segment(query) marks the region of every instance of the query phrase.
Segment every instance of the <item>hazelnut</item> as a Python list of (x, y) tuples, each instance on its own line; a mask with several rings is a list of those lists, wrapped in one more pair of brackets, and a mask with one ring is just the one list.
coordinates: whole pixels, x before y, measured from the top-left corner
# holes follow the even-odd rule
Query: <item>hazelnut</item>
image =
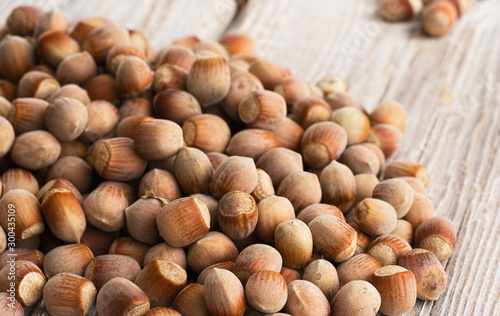
[(230, 271), (215, 268), (208, 276), (204, 285), (204, 294), (208, 309), (212, 315), (241, 315), (246, 310), (247, 306), (244, 293), (244, 288), (236, 276)]
[(380, 163), (378, 158), (374, 152), (365, 146), (359, 144), (355, 144), (357, 145), (348, 146), (343, 153), (341, 158), (341, 162), (347, 166), (348, 166), (355, 175), (364, 173), (367, 174), (378, 174), (382, 167)]
[(339, 289), (339, 278), (336, 270), (332, 263), (326, 260), (322, 259), (317, 259), (308, 264), (304, 271), (303, 280), (309, 281), (317, 286), (324, 294), (329, 301), (331, 301)]
[(212, 164), (206, 154), (196, 148), (182, 147), (178, 153), (174, 163), (174, 173), (181, 188), (184, 193), (187, 194), (201, 193), (208, 192), (208, 186), (213, 174)]
[(182, 148), (183, 142), (182, 130), (179, 125), (171, 121), (160, 119), (152, 119), (142, 122), (137, 128), (134, 134), (135, 149), (139, 155), (148, 160), (155, 160), (164, 159), (176, 154)]
[(356, 187), (355, 199), (355, 203), (359, 203), (362, 200), (366, 198), (373, 198), (373, 191), (376, 186), (380, 183), (376, 175), (374, 174), (365, 174), (364, 173), (360, 174), (354, 175)]
[(414, 241), (416, 247), (423, 248), (430, 251), (435, 254), (439, 261), (443, 261), (449, 258), (452, 254), (454, 250), (456, 239), (456, 231), (454, 223), (445, 217), (434, 217), (425, 221), (415, 229)]
[(403, 254), (399, 258), (399, 265), (413, 272), (415, 276), (417, 284), (417, 298), (424, 300), (437, 300), (441, 294), (445, 291), (447, 283), (446, 273), (436, 256), (431, 252), (427, 250), (418, 248), (409, 251)]
[(49, 104), (46, 101), (34, 98), (18, 98), (8, 105), (9, 109), (7, 113), (4, 115), (12, 125), (16, 133), (19, 134), (31, 131), (45, 129), (44, 116), (47, 108)]
[(252, 158), (257, 161), (263, 154), (270, 150), (278, 147), (278, 144), (274, 135), (271, 131), (260, 129), (246, 129), (237, 133), (232, 136), (226, 149), (227, 153), (232, 156), (243, 156)]
[(297, 219), (301, 220), (306, 224), (308, 224), (317, 217), (321, 215), (333, 215), (344, 221), (345, 219), (343, 214), (340, 209), (335, 206), (327, 204), (319, 203), (315, 203), (317, 204), (312, 204), (303, 209), (297, 216)]
[(133, 282), (141, 270), (139, 263), (131, 257), (115, 254), (108, 255), (103, 255), (95, 257), (87, 266), (84, 276), (92, 282), (96, 287), (99, 292), (104, 285), (114, 278), (118, 277), (127, 279)]
[(59, 30), (52, 30), (44, 33), (38, 38), (37, 43), (37, 47), (38, 53), (43, 60), (48, 63), (51, 67), (57, 68), (62, 61), (67, 57), (75, 54), (79, 52), (80, 48), (78, 42), (70, 36), (63, 31)]
[(107, 180), (126, 181), (138, 178), (142, 175), (148, 163), (136, 153), (134, 149), (134, 142), (132, 139), (123, 137), (117, 137), (115, 138), (105, 139), (97, 141), (89, 150), (87, 157), (87, 161), (97, 172), (100, 176)]
[(96, 308), (97, 312), (100, 316), (123, 315), (132, 315), (130, 314), (144, 315), (150, 308), (150, 301), (144, 292), (136, 285), (131, 281), (120, 277), (116, 277), (107, 282), (98, 292), (96, 303)]
[(4, 78), (14, 82), (18, 81), (28, 70), (34, 66), (35, 58), (34, 50), (31, 44), (25, 38), (14, 35), (6, 35), (0, 42), (0, 55), (4, 56), (0, 61), (0, 73)]
[(183, 247), (193, 243), (201, 238), (209, 231), (210, 225), (210, 214), (205, 203), (191, 197), (177, 199), (164, 206), (157, 217), (157, 223), (160, 235), (170, 245), (176, 247)]
[(4, 79), (0, 79), (0, 96), (4, 98), (8, 101), (12, 101), (17, 95), (17, 86), (9, 81)]
[(403, 133), (405, 132), (407, 123), (407, 113), (405, 108), (401, 104), (396, 101), (390, 100), (384, 100), (373, 110), (369, 116), (372, 125), (381, 124), (385, 124), (392, 125), (396, 127)]
[[(148, 117), (153, 117), (153, 109), (150, 100), (143, 98), (130, 98), (123, 102), (119, 109), (120, 117), (122, 119), (129, 117), (135, 116)], [(162, 115), (157, 112), (157, 118), (163, 118), (168, 119), (170, 118), (160, 116)]]
[(431, 200), (427, 196), (416, 193), (414, 195), (414, 200), (409, 211), (403, 218), (405, 220), (411, 223), (414, 229), (418, 228), (419, 225), (428, 219), (434, 217), (436, 212)]
[(144, 269), (136, 276), (135, 284), (146, 294), (150, 301), (151, 307), (164, 306), (170, 306), (175, 297), (185, 286), (187, 279), (187, 275), (184, 269), (175, 263), (161, 260), (156, 260), (144, 267)]
[(22, 306), (15, 298), (13, 300), (10, 295), (10, 294), (6, 292), (2, 292), (1, 294), (0, 292), (0, 312), (2, 315), (19, 316), (24, 316), (24, 310)]
[(218, 56), (212, 53), (206, 53), (202, 56), (197, 58), (192, 65), (189, 71), (186, 84), (187, 91), (195, 96), (203, 107), (208, 107), (224, 99), (229, 90), (230, 84), (230, 72), (227, 60), (223, 57)]
[(188, 72), (186, 70), (177, 66), (169, 64), (165, 64), (156, 68), (154, 75), (154, 90), (158, 93), (166, 89), (174, 89), (185, 90)]
[(360, 143), (365, 141), (368, 137), (370, 129), (370, 123), (369, 119), (363, 112), (352, 107), (344, 107), (333, 111), (331, 119), (334, 123), (335, 122), (341, 126), (345, 131), (347, 135), (347, 140), (348, 145)]
[(162, 65), (167, 64), (173, 65), (181, 68), (189, 72), (192, 65), (196, 59), (196, 57), (192, 50), (186, 47), (179, 45), (172, 44), (164, 49), (158, 56), (156, 66), (158, 67)]
[(216, 263), (227, 261), (235, 261), (238, 255), (238, 250), (229, 237), (219, 232), (213, 231), (208, 233), (189, 247), (187, 255), (188, 266), (197, 273), (201, 272), (206, 268)]
[(384, 124), (381, 124), (373, 126), (367, 139), (367, 141), (376, 145), (382, 150), (386, 159), (391, 158), (399, 149), (401, 147), (403, 134), (397, 128), (391, 125)]
[(410, 19), (418, 14), (422, 7), (422, 0), (381, 0), (378, 5), (377, 12), (381, 17), (389, 21), (402, 21)]
[(57, 188), (70, 190), (73, 194), (79, 203), (82, 204), (84, 200), (79, 191), (71, 182), (67, 180), (62, 178), (58, 178), (53, 180), (47, 181), (47, 183), (41, 188), (37, 194), (37, 197), (39, 201), (41, 201), (46, 193), (52, 189), (56, 189)]
[[(1, 178), (0, 178), (3, 185), (3, 192), (4, 194), (13, 189), (24, 189), (35, 195), (39, 192), (39, 186), (37, 181), (33, 174), (26, 170), (19, 168), (14, 168), (8, 170), (2, 174)], [(0, 198), (2, 195), (0, 193)]]
[(170, 246), (166, 243), (162, 242), (150, 248), (147, 252), (144, 257), (143, 265), (145, 266), (156, 260), (161, 260), (173, 262), (179, 265), (185, 270), (187, 269), (187, 261), (186, 254), (183, 248), (178, 248)]
[(172, 303), (172, 308), (180, 313), (178, 315), (188, 315), (211, 316), (209, 311), (205, 300), (204, 291), (204, 286), (200, 284), (196, 283), (192, 283), (187, 286), (177, 295)]
[(154, 245), (160, 241), (160, 237), (156, 221), (157, 215), (165, 204), (161, 198), (157, 198), (152, 191), (148, 191), (149, 195), (147, 194), (126, 208), (125, 211), (127, 230), (134, 239), (147, 244)]
[(87, 104), (88, 117), (88, 121), (86, 126), (80, 138), (85, 141), (94, 142), (104, 137), (114, 130), (119, 120), (119, 113), (117, 108), (111, 103), (107, 101), (103, 100), (98, 100)]
[(83, 204), (83, 208), (86, 216), (89, 223), (98, 228), (108, 232), (116, 231), (122, 228), (125, 223), (125, 218), (124, 209), (128, 206), (128, 202), (122, 190), (110, 185), (104, 185), (98, 187), (93, 191), (90, 194), (85, 200)]
[[(15, 260), (13, 266), (10, 264), (4, 266), (0, 271), (0, 292), (6, 292), (9, 290), (18, 302), (25, 307), (35, 305), (42, 296), (43, 289), (46, 283), (46, 279), (39, 267), (30, 261), (19, 260)], [(11, 291), (12, 283), (14, 283), (14, 291)], [(11, 281), (15, 279), (15, 283)]]
[(182, 124), (188, 118), (199, 115), (202, 113), (200, 104), (193, 95), (185, 91), (175, 89), (167, 88), (157, 94), (154, 99), (154, 111), (158, 117), (176, 122), (178, 124)]
[(320, 182), (315, 174), (302, 171), (297, 171), (286, 176), (281, 182), (276, 193), (278, 195), (287, 198), (292, 204), (295, 210), (296, 214), (300, 214), (301, 210), (310, 205), (318, 203), (321, 201), (321, 189)]
[(370, 282), (373, 274), (376, 270), (382, 267), (382, 266), (375, 258), (370, 255), (366, 253), (362, 253), (353, 256), (346, 261), (341, 263), (337, 268), (338, 276), (341, 288), (345, 285), (352, 281), (361, 280)]
[(248, 280), (245, 287), (245, 292), (248, 304), (258, 311), (265, 313), (274, 313), (279, 311), (284, 307), (287, 300), (287, 285), (283, 277), (280, 273), (272, 271), (262, 270), (253, 274)]
[(220, 228), (224, 233), (234, 240), (240, 240), (246, 238), (255, 230), (258, 219), (257, 205), (253, 197), (248, 193), (237, 191), (232, 191), (225, 194), (219, 201), (217, 217)]
[(117, 70), (122, 62), (127, 58), (125, 57), (133, 56), (137, 57), (143, 60), (145, 59), (144, 52), (141, 48), (135, 45), (127, 43), (119, 43), (111, 48), (107, 54), (106, 59), (106, 67), (109, 73), (116, 75)]
[(145, 174), (142, 178), (139, 187), (139, 196), (146, 195), (148, 190), (154, 191), (155, 196), (169, 200), (169, 201), (177, 199), (181, 197), (181, 191), (177, 182), (174, 176), (169, 172), (165, 170), (157, 169), (152, 169)]
[(253, 92), (263, 90), (263, 86), (259, 79), (254, 75), (246, 71), (239, 69), (236, 71), (232, 70), (231, 75), (231, 80), (230, 87), (228, 93), (223, 101), (222, 106), (225, 113), (234, 121), (241, 121), (239, 114), (239, 103), (243, 100)]
[(56, 77), (61, 84), (68, 84), (72, 83), (75, 84), (80, 85), (84, 84), (97, 74), (97, 66), (94, 60), (91, 55), (87, 52), (80, 52), (73, 54), (66, 57), (59, 63), (56, 73)]
[(92, 183), (92, 167), (83, 159), (79, 157), (71, 156), (66, 156), (60, 158), (51, 165), (48, 170), (46, 176), (47, 181), (59, 178), (63, 178), (71, 182), (77, 188), (79, 192), (88, 192), (91, 187)]
[(204, 269), (198, 276), (197, 281), (199, 284), (203, 285), (206, 279), (213, 269), (217, 268), (218, 269), (222, 269), (227, 270), (233, 272), (234, 264), (234, 262), (230, 261), (226, 261), (222, 262), (216, 263)]
[(413, 241), (413, 237), (414, 231), (413, 225), (407, 221), (402, 219), (398, 219), (396, 227), (396, 228), (389, 234), (398, 236), (401, 238), (405, 240), (411, 245)]
[(255, 52), (256, 48), (256, 44), (254, 40), (249, 35), (233, 33), (234, 34), (229, 34), (222, 37), (219, 41), (228, 51), (230, 55), (243, 54), (251, 54)]
[(263, 170), (261, 169), (257, 169), (258, 179), (257, 185), (251, 193), (252, 196), (256, 201), (258, 203), (264, 199), (275, 195), (275, 190), (273, 185), (272, 180), (268, 174)]
[(311, 316), (330, 316), (330, 305), (327, 299), (323, 293), (317, 286), (310, 282), (305, 280), (296, 280), (288, 283), (288, 298), (284, 308), (284, 311), (292, 315)]
[(274, 186), (278, 187), (283, 179), (288, 175), (294, 172), (303, 171), (303, 164), (301, 155), (289, 149), (279, 147), (270, 150), (263, 154), (256, 163), (257, 168), (262, 168), (271, 178)]
[(283, 265), (290, 268), (301, 268), (307, 264), (311, 258), (313, 250), (313, 237), (309, 228), (304, 222), (296, 219), (292, 219), (281, 223), (276, 228), (274, 241), (276, 249), (281, 254), (283, 261)]
[(346, 92), (337, 92), (335, 93), (331, 93), (327, 95), (326, 94), (325, 100), (330, 106), (333, 111), (345, 107), (351, 107), (359, 110), (363, 112), (363, 113), (367, 113), (366, 112), (361, 104)]
[(45, 124), (50, 132), (55, 136), (62, 141), (72, 141), (81, 135), (85, 130), (88, 120), (88, 112), (86, 106), (78, 100), (71, 98), (59, 98), (53, 103), (49, 104), (45, 112), (44, 119)]
[[(453, 25), (459, 14), (456, 7), (452, 1), (434, 1), (427, 5), (424, 9), (422, 13), (421, 19), (421, 23), (423, 31), (429, 35), (435, 37), (442, 36), (448, 32)], [(466, 2), (464, 1), (455, 1), (458, 2)]]
[(50, 75), (40, 71), (32, 70), (25, 73), (21, 78), (19, 82), (18, 89), (18, 97), (25, 98), (30, 98), (47, 99), (49, 96), (60, 88), (60, 84), (55, 78)]
[(389, 265), (378, 269), (373, 274), (371, 282), (380, 294), (381, 300), (380, 312), (386, 315), (401, 315), (411, 310), (415, 306), (417, 295), (417, 291), (416, 278), (412, 272), (402, 267), (394, 265)]
[(415, 177), (409, 177), (403, 176), (405, 177), (397, 177), (399, 178), (402, 180), (403, 180), (408, 183), (415, 193), (418, 193), (423, 195), (427, 195), (426, 189), (422, 181), (419, 179)]
[(36, 22), (35, 29), (35, 33), (37, 37), (38, 37), (47, 32), (52, 31), (58, 31), (65, 32), (69, 29), (70, 25), (63, 12), (58, 9), (54, 9), (54, 10), (43, 12), (39, 17)]
[(47, 102), (52, 103), (54, 103), (57, 99), (65, 97), (76, 99), (86, 105), (87, 104), (91, 102), (91, 101), (88, 94), (86, 90), (74, 84), (67, 84), (65, 85), (64, 85), (58, 90), (52, 94), (51, 95), (47, 100)]
[(324, 95), (329, 95), (333, 93), (346, 92), (348, 91), (348, 86), (344, 79), (337, 75), (331, 75), (333, 76), (328, 76), (320, 80), (316, 85), (320, 88)]
[(13, 34), (26, 36), (27, 35), (31, 35), (35, 29), (38, 20), (43, 11), (38, 7), (26, 5), (17, 7), (11, 12), (7, 19), (7, 25), (9, 29)]
[(96, 298), (97, 292), (96, 288), (91, 281), (79, 275), (71, 273), (59, 273), (50, 279), (45, 286), (43, 290), (43, 296), (45, 307), (50, 314), (55, 316), (74, 315), (86, 315), (94, 304)]
[(197, 58), (200, 58), (206, 56), (206, 55), (213, 56), (223, 57), (226, 60), (230, 59), (229, 58), (229, 54), (227, 50), (223, 45), (218, 42), (212, 41), (202, 41), (193, 46), (192, 50)]
[(321, 189), (323, 194), (322, 200), (326, 203), (337, 206), (342, 212), (346, 213), (354, 203), (356, 196), (356, 182), (352, 171), (346, 166), (336, 161), (332, 161), (325, 167), (321, 173), (320, 178)]
[(332, 122), (320, 122), (312, 125), (305, 131), (301, 140), (301, 151), (306, 164), (313, 168), (320, 169), (324, 168), (333, 160), (338, 159), (346, 147), (347, 143), (347, 135), (344, 129), (336, 123)]
[(284, 98), (277, 93), (263, 90), (258, 90), (248, 94), (244, 99), (240, 101), (238, 108), (239, 118), (246, 124), (251, 127), (261, 128), (271, 130), (280, 125), (286, 116), (286, 103)]
[[(8, 232), (13, 231), (16, 240), (21, 241), (40, 234), (44, 231), (45, 227), (41, 212), (40, 211), (40, 205), (36, 197), (31, 193), (23, 189), (12, 189), (4, 194), (0, 201), (0, 221), (4, 229)], [(12, 225), (9, 225), (10, 219), (15, 214), (15, 225), (12, 231)]]
[(388, 234), (380, 236), (371, 242), (366, 252), (376, 259), (382, 266), (393, 265), (397, 264), (399, 256), (408, 251), (412, 249), (409, 243), (405, 240), (400, 237), (395, 235)]
[(396, 228), (397, 220), (397, 214), (393, 207), (388, 202), (370, 198), (364, 198), (356, 207), (354, 211), (354, 221), (363, 231), (371, 235), (377, 235), (388, 234)]
[(249, 72), (255, 75), (261, 81), (263, 85), (266, 90), (271, 90), (285, 78), (290, 76), (291, 74), (289, 70), (278, 66), (266, 60), (258, 59), (251, 63), (249, 70)]
[(307, 97), (311, 94), (309, 84), (300, 78), (291, 76), (283, 79), (274, 87), (274, 91), (282, 96), (285, 100), (287, 105), (291, 105), (291, 109), (295, 108), (295, 103), (299, 100)]
[(331, 302), (332, 315), (346, 316), (351, 315), (367, 316), (376, 315), (380, 308), (381, 304), (381, 298), (376, 288), (368, 282), (363, 280), (353, 280), (343, 286), (337, 293)]
[(84, 232), (80, 240), (84, 244), (90, 249), (94, 256), (98, 256), (100, 255), (107, 254), (109, 248), (118, 235), (118, 232), (106, 232), (94, 227), (89, 224), (87, 224)]
[[(95, 27), (82, 37), (82, 49), (90, 53), (97, 63), (103, 63), (112, 47), (118, 44), (124, 43), (128, 43), (130, 39), (128, 31), (122, 27), (110, 22), (99, 25), (100, 20)], [(74, 33), (78, 25), (75, 28)], [(93, 22), (89, 24), (95, 23)]]
[(327, 257), (336, 262), (341, 262), (346, 260), (351, 257), (356, 249), (356, 231), (350, 226), (339, 218), (332, 215), (321, 215), (311, 221), (308, 225), (313, 237), (314, 246), (327, 256)]
[(302, 127), (306, 129), (311, 125), (319, 122), (331, 120), (330, 119), (332, 115), (332, 111), (330, 107), (323, 99), (315, 97), (305, 97), (299, 99), (293, 103), (292, 112), (292, 116), (295, 121)]
[(78, 22), (74, 27), (70, 35), (77, 40), (80, 44), (84, 42), (83, 41), (89, 34), (92, 30), (110, 21), (105, 18), (86, 18), (88, 19), (83, 19)]
[(116, 70), (116, 84), (119, 91), (123, 94), (129, 96), (135, 96), (144, 91), (150, 88), (153, 82), (153, 74), (148, 64), (141, 58), (133, 56), (124, 56)]
[(200, 114), (198, 115), (191, 116), (185, 119), (182, 126), (182, 130), (185, 143), (189, 146), (197, 148), (205, 152), (209, 152), (213, 151), (218, 152), (223, 152), (229, 141), (231, 134), (229, 127), (225, 121), (216, 115), (210, 114)]
[(388, 179), (381, 182), (374, 188), (372, 197), (386, 202), (393, 206), (397, 214), (398, 218), (402, 218), (408, 213), (414, 202), (414, 192), (409, 185), (403, 180), (396, 178)]
[(41, 203), (41, 209), (48, 226), (53, 234), (60, 239), (67, 242), (79, 242), (85, 230), (86, 224), (85, 215), (78, 201), (71, 191), (67, 189), (62, 189), (56, 188), (50, 190), (45, 194)]
[(119, 121), (118, 125), (117, 125), (115, 133), (117, 137), (126, 137), (132, 139), (134, 139), (135, 132), (140, 124), (148, 120), (152, 120), (153, 118), (152, 117), (134, 116), (128, 116), (130, 117), (126, 117)]
[(406, 160), (394, 160), (387, 165), (384, 170), (384, 179), (388, 179), (398, 177), (414, 177), (422, 181), (422, 182), (426, 187), (429, 183), (430, 178), (425, 167), (417, 163)]
[(44, 258), (43, 265), (44, 272), (46, 277), (51, 278), (57, 274), (65, 272), (83, 276), (84, 273), (87, 266), (94, 257), (92, 252), (84, 243), (78, 243), (76, 244), (70, 244), (57, 247), (48, 252)]
[(127, 256), (132, 258), (138, 262), (142, 267), (144, 260), (146, 254), (150, 248), (150, 246), (137, 241), (132, 238), (126, 237), (120, 237), (116, 238), (110, 246), (108, 252), (110, 254), (115, 254)]
[(26, 132), (16, 138), (11, 149), (11, 157), (14, 163), (21, 167), (32, 170), (38, 170), (49, 166), (55, 162), (59, 156), (61, 150), (61, 146), (57, 139), (49, 133), (41, 130)]
[[(92, 101), (106, 101), (110, 104), (115, 104), (119, 102), (120, 97), (118, 89), (116, 85), (115, 79), (112, 75), (108, 74), (101, 74), (95, 76), (84, 84), (83, 87), (87, 92)], [(103, 114), (103, 116), (101, 120), (106, 122), (114, 119), (114, 113), (108, 113), (112, 116), (108, 119), (107, 114)], [(108, 124), (107, 124), (102, 128), (106, 128)], [(106, 110), (106, 112), (110, 112), (110, 110)]]
[(283, 147), (291, 150), (295, 150), (298, 148), (300, 140), (304, 131), (303, 128), (290, 118), (286, 117), (280, 125), (274, 129), (272, 131), (279, 146), (279, 147)]

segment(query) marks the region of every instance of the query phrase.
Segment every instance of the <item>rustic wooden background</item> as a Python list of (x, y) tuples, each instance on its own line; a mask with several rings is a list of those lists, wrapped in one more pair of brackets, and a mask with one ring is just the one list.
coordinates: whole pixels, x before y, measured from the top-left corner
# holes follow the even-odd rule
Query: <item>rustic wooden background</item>
[[(419, 162), (427, 167), (432, 177), (428, 192), (439, 214), (450, 218), (459, 229), (455, 253), (446, 263), (449, 287), (438, 301), (419, 302), (409, 315), (500, 315), (500, 68), (500, 0), (489, 0), (476, 2), (447, 36), (437, 39), (428, 38), (421, 33), (417, 22), (390, 24), (382, 22), (374, 14), (376, 0), (249, 0), (239, 12), (236, 0), (144, 0), (140, 1), (126, 0), (113, 1), (93, 0), (33, 0), (29, 1), (0, 1), (0, 21), (4, 21), (13, 7), (26, 3), (35, 4), (48, 10), (60, 7), (73, 23), (84, 17), (104, 16), (128, 27), (143, 31), (156, 49), (181, 36), (195, 34), (204, 40), (214, 40), (228, 32), (245, 32), (254, 37), (259, 45), (258, 55), (292, 70), (293, 74), (314, 82), (329, 74), (339, 74), (347, 80), (351, 94), (359, 99), (370, 111), (384, 98), (398, 99), (409, 111), (409, 123), (403, 147), (395, 158), (408, 158)], [(45, 315), (42, 302), (32, 312), (37, 315)]]

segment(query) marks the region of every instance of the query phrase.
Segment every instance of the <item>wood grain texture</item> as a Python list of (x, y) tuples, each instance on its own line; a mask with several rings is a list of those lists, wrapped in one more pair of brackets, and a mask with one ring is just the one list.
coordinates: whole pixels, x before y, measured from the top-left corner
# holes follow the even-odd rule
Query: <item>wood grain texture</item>
[[(409, 122), (403, 146), (395, 158), (408, 158), (425, 165), (432, 176), (428, 191), (438, 213), (451, 219), (458, 228), (458, 236), (455, 253), (445, 264), (448, 277), (448, 289), (437, 302), (419, 302), (409, 315), (500, 315), (500, 245), (496, 239), (500, 236), (500, 43), (500, 1), (492, 0), (476, 2), (467, 14), (457, 22), (451, 33), (442, 38), (434, 39), (422, 35), (417, 21), (389, 24), (378, 19), (375, 14), (375, 0), (272, 0), (250, 0), (231, 24), (237, 6), (233, 0), (167, 0), (146, 0), (139, 5), (136, 1), (33, 0), (29, 1), (0, 1), (0, 21), (4, 21), (13, 7), (26, 3), (34, 3), (46, 9), (60, 7), (73, 23), (84, 17), (104, 15), (118, 23), (143, 31), (156, 49), (179, 37), (194, 34), (205, 40), (213, 40), (221, 36), (223, 32), (244, 32), (254, 36), (258, 45), (258, 56), (289, 68), (296, 75), (313, 83), (330, 74), (339, 74), (347, 80), (351, 93), (370, 111), (382, 100), (387, 98), (399, 100), (409, 112)], [(34, 309), (32, 315), (46, 315), (41, 301)]]

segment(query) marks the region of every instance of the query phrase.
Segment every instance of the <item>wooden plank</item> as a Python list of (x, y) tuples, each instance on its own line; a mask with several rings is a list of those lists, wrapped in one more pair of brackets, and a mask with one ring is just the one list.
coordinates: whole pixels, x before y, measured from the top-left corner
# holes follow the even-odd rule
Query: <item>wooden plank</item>
[(459, 229), (455, 255), (445, 264), (449, 283), (447, 290), (437, 302), (419, 302), (410, 315), (490, 315), (499, 313), (500, 295), (500, 246), (493, 240), (500, 232), (500, 218), (497, 214), (500, 195), (500, 97), (499, 80), (500, 66), (499, 41), (495, 39), (500, 31), (500, 2), (484, 1), (474, 5), (471, 9), (455, 26), (451, 34), (439, 39), (428, 38), (420, 33), (418, 22), (389, 24), (381, 21), (374, 15), (375, 1), (332, 1), (320, 0), (303, 2), (250, 0), (245, 8), (228, 32), (244, 32), (253, 36), (259, 45), (258, 56), (275, 62), (292, 70), (294, 74), (314, 83), (328, 74), (341, 74), (350, 85), (350, 93), (361, 101), (369, 111), (383, 99), (390, 98), (400, 100), (409, 112), (409, 122), (404, 144), (396, 158), (407, 158), (425, 164), (432, 177), (428, 191), (439, 215), (449, 217)]

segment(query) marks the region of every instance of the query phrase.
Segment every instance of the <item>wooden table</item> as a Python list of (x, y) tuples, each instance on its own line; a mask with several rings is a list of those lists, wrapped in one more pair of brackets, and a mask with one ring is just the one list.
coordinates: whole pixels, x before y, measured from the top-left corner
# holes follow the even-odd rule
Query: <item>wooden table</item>
[[(429, 38), (421, 34), (418, 22), (388, 24), (379, 20), (374, 14), (375, 0), (249, 0), (239, 12), (235, 0), (144, 0), (140, 1), (66, 0), (26, 1), (3, 1), (0, 5), (0, 20), (4, 21), (12, 8), (23, 3), (33, 3), (46, 9), (61, 8), (73, 23), (84, 17), (104, 16), (128, 27), (143, 31), (156, 49), (181, 36), (195, 34), (204, 40), (214, 40), (228, 32), (244, 32), (254, 37), (258, 44), (258, 56), (267, 59), (292, 70), (293, 74), (314, 83), (328, 74), (339, 74), (347, 80), (351, 93), (370, 111), (382, 100), (388, 98), (399, 100), (409, 112), (409, 124), (402, 148), (395, 158), (407, 158), (425, 165), (432, 177), (428, 192), (439, 214), (450, 218), (458, 228), (458, 238), (454, 255), (445, 263), (449, 287), (438, 301), (418, 302), (410, 315), (500, 315), (500, 40), (500, 0), (480, 1), (472, 5), (469, 12), (457, 22), (451, 33), (439, 39)], [(32, 314), (44, 315), (42, 304)]]

